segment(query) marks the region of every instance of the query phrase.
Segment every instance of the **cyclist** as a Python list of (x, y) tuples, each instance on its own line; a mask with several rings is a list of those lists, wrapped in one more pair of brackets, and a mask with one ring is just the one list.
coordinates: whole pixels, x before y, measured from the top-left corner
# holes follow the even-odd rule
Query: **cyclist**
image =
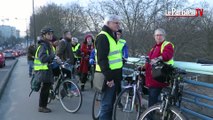
[(166, 34), (165, 30), (161, 28), (159, 28), (155, 30), (154, 34), (154, 38), (156, 43), (149, 53), (148, 54), (150, 61), (151, 59), (150, 63), (146, 63), (145, 66), (145, 70), (146, 82), (145, 80), (146, 85), (149, 89), (148, 96), (149, 94), (148, 103), (148, 107), (149, 107), (157, 103), (158, 102), (158, 98), (162, 89), (163, 88), (169, 85), (168, 83), (164, 83), (159, 81), (159, 80), (153, 78), (152, 69), (152, 65), (161, 60), (166, 63), (169, 64), (173, 65), (174, 63), (173, 57), (174, 55), (174, 45), (170, 42), (165, 40)]
[(120, 29), (116, 32), (117, 38), (117, 39), (120, 45), (121, 45), (122, 51), (121, 49), (122, 53), (122, 56), (124, 64), (127, 60), (128, 58), (128, 47), (126, 41), (127, 40), (121, 39), (122, 34), (122, 30)]
[[(74, 55), (72, 49), (71, 40), (72, 36), (70, 31), (64, 31), (62, 40), (60, 40), (56, 50), (57, 57), (58, 55), (60, 59), (61, 58), (62, 61), (68, 61), (68, 62), (72, 67), (74, 64)], [(71, 72), (64, 69), (63, 68), (63, 72), (66, 73), (67, 77), (71, 78)]]
[(98, 35), (95, 44), (95, 48), (97, 51), (96, 68), (96, 72), (99, 73), (103, 73), (104, 77), (104, 82), (102, 90), (102, 96), (101, 105), (100, 116), (99, 120), (112, 120), (112, 116), (113, 106), (115, 101), (116, 95), (116, 90), (122, 77), (122, 68), (123, 64), (122, 59), (122, 55), (120, 51), (122, 49), (118, 48), (120, 47), (117, 43), (115, 32), (117, 32), (119, 28), (120, 20), (118, 16), (116, 15), (110, 15), (105, 18), (104, 23), (104, 27), (103, 25), (102, 30)]
[(94, 47), (93, 44), (94, 41), (92, 35), (86, 35), (85, 39), (81, 46), (82, 58), (81, 57), (80, 67), (80, 71), (81, 75), (80, 79), (81, 83), (81, 90), (84, 91), (85, 84), (87, 80), (87, 77), (89, 69), (89, 60), (90, 54)]
[(51, 109), (47, 108), (47, 105), (49, 93), (50, 88), (53, 81), (53, 75), (52, 70), (49, 64), (52, 62), (55, 56), (55, 50), (53, 46), (51, 45), (50, 41), (52, 40), (53, 34), (53, 30), (50, 28), (49, 28), (46, 27), (41, 30), (41, 37), (42, 37), (40, 41), (38, 41), (38, 46), (35, 55), (34, 64), (35, 78), (40, 81), (39, 82), (43, 83), (42, 87), (41, 87), (39, 103), (39, 107), (38, 111), (40, 112), (47, 113), (51, 112)]
[(72, 49), (74, 56), (74, 64), (78, 59), (79, 61), (81, 57), (81, 53), (80, 48), (81, 48), (80, 44), (78, 40), (78, 38), (74, 37), (72, 37), (72, 43), (71, 41), (72, 45)]
[(32, 75), (33, 66), (33, 62), (35, 57), (36, 48), (34, 44), (33, 44), (29, 46), (28, 49), (27, 53), (27, 57), (29, 68), (29, 77), (33, 76)]

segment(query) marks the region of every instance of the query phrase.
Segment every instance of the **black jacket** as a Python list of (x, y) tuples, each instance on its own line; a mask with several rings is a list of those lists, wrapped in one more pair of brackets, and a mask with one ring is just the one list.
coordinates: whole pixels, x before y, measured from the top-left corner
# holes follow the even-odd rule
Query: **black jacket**
[(28, 61), (34, 61), (34, 60), (36, 49), (35, 45), (30, 45), (28, 48), (27, 55)]
[[(107, 37), (103, 34), (99, 34), (101, 35), (98, 35), (95, 42), (95, 46), (97, 50), (97, 56), (98, 60), (97, 60), (99, 65), (101, 69), (103, 74), (104, 74), (106, 80), (109, 81), (113, 80), (116, 75), (117, 72), (114, 72), (117, 70), (111, 70), (109, 67), (108, 55), (109, 53), (109, 43)], [(104, 31), (108, 33), (111, 36), (111, 38), (112, 36), (117, 43), (116, 39), (116, 35), (109, 27), (105, 26), (103, 26), (102, 31)]]
[(65, 61), (69, 59), (70, 61), (69, 60), (70, 64), (72, 64), (73, 66), (74, 62), (74, 55), (72, 49), (71, 41), (64, 39), (63, 39), (59, 41), (59, 44), (56, 49), (56, 54), (63, 60), (61, 61)]

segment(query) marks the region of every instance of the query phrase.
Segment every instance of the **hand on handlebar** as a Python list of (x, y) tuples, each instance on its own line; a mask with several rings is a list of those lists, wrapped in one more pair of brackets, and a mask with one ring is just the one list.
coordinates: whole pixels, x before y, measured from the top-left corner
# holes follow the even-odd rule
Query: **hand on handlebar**
[(56, 57), (53, 59), (57, 60), (55, 61), (60, 64), (62, 61), (58, 56), (54, 56)]
[(153, 65), (160, 61), (162, 61), (162, 56), (158, 57), (153, 59), (151, 59), (150, 64)]

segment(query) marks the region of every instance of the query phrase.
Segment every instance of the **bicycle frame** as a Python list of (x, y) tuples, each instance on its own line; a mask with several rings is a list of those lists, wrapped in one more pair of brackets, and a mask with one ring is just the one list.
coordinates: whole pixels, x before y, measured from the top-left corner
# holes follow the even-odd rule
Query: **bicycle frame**
[[(57, 82), (56, 85), (55, 89), (52, 89), (53, 93), (54, 91), (54, 97), (57, 93), (58, 95), (57, 91), (61, 83), (65, 78), (64, 74), (62, 68), (63, 70), (63, 64), (59, 66), (60, 72), (59, 76), (56, 81)], [(70, 73), (72, 73), (72, 69), (70, 69)]]
[(173, 81), (171, 85), (171, 92), (165, 92), (161, 93), (161, 100), (162, 100), (160, 112), (163, 113), (162, 118), (169, 117), (167, 113), (168, 113), (167, 111), (167, 107), (168, 108), (171, 106), (178, 106), (176, 105), (178, 101), (179, 102), (178, 107), (180, 107), (181, 99), (181, 95), (183, 87), (182, 88), (181, 82), (183, 78), (179, 78), (181, 77), (179, 73), (173, 77)]
[[(133, 103), (131, 103), (131, 107), (130, 111), (125, 111), (128, 112), (132, 112), (134, 108), (133, 109), (134, 106), (137, 93), (139, 93), (140, 86), (142, 89), (141, 83), (140, 85), (140, 81), (138, 77), (141, 73), (139, 73), (141, 72), (135, 69), (134, 70), (134, 71), (132, 75), (132, 83), (129, 83), (126, 87), (125, 85), (125, 89), (127, 89), (132, 88), (133, 90), (133, 94), (131, 102)], [(128, 103), (128, 99), (130, 98), (130, 95), (128, 94), (125, 104), (124, 108), (126, 109), (128, 106), (127, 107)], [(140, 102), (141, 100), (141, 95), (139, 94), (140, 96)], [(141, 108), (141, 105), (140, 106)]]

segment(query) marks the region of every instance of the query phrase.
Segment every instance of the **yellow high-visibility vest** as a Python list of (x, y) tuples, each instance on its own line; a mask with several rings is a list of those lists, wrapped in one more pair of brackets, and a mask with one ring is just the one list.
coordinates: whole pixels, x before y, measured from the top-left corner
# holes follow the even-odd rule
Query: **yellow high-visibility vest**
[[(123, 64), (122, 59), (122, 52), (120, 50), (121, 45), (119, 43), (115, 43), (117, 42), (107, 33), (108, 32), (102, 31), (97, 35), (103, 34), (106, 35), (107, 38), (109, 43), (109, 53), (108, 55), (109, 67), (112, 71), (113, 70), (122, 68)], [(97, 61), (97, 51), (95, 48), (95, 53), (96, 67), (96, 71), (99, 71), (100, 73), (101, 69)]]
[[(42, 63), (38, 58), (38, 52), (41, 46), (42, 45), (38, 46), (38, 47), (35, 54), (34, 65), (34, 69), (35, 71), (44, 70), (48, 70), (48, 63)], [(54, 53), (55, 53), (55, 48), (51, 45), (52, 48)], [(47, 51), (46, 49), (46, 53), (49, 55), (48, 49)]]
[(80, 45), (79, 42), (76, 46), (72, 47), (72, 50), (74, 54), (75, 59), (76, 58), (82, 58), (76, 55), (76, 51), (79, 49)]
[[(170, 42), (168, 41), (164, 41), (161, 46), (161, 51), (160, 51), (162, 55), (164, 49), (166, 45), (171, 44), (174, 49), (174, 45)], [(174, 65), (174, 61), (173, 58), (169, 60), (170, 61), (164, 62), (168, 64)]]

